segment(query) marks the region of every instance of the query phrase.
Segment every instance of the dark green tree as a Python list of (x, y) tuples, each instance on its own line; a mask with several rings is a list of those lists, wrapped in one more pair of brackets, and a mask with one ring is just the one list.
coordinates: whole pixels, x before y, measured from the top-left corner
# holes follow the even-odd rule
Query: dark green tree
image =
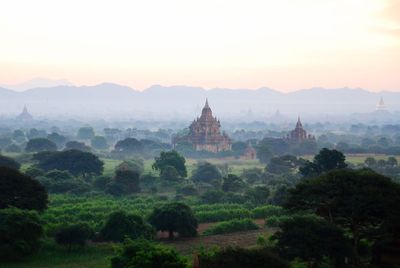
[(218, 182), (222, 179), (222, 175), (219, 169), (214, 165), (208, 162), (202, 162), (197, 164), (197, 168), (194, 170), (191, 178), (194, 182), (198, 182), (211, 183), (214, 181), (218, 181)]
[(89, 146), (85, 145), (85, 143), (77, 141), (70, 141), (65, 144), (65, 150), (73, 150), (73, 149), (82, 151), (87, 152), (88, 152), (92, 149)]
[(0, 155), (0, 167), (6, 167), (14, 169), (19, 170), (19, 169), (21, 165), (16, 161), (12, 158), (6, 156)]
[(202, 252), (198, 257), (199, 264), (198, 267), (201, 268), (270, 268), (288, 268), (290, 267), (289, 263), (275, 255), (270, 249), (266, 248), (258, 248), (248, 249), (236, 247), (230, 247), (218, 250), (215, 252), (207, 253), (209, 252)]
[(273, 156), (273, 153), (272, 153), (270, 148), (268, 144), (262, 143), (256, 147), (257, 155), (257, 157), (261, 163), (267, 164)]
[(297, 258), (307, 263), (308, 267), (311, 268), (318, 267), (326, 256), (329, 258), (335, 263), (335, 267), (342, 267), (345, 263), (345, 258), (350, 256), (348, 242), (345, 237), (343, 230), (335, 225), (321, 218), (308, 216), (295, 216), (285, 220), (279, 225), (280, 230), (275, 234), (273, 235), (273, 239), (277, 241), (276, 247), (278, 248), (283, 257), (292, 260)]
[(25, 148), (25, 151), (28, 152), (33, 152), (52, 151), (56, 151), (57, 149), (57, 145), (53, 142), (48, 139), (44, 138), (37, 138), (29, 140)]
[(68, 139), (64, 136), (54, 132), (47, 136), (47, 139), (51, 141), (57, 145), (57, 147), (62, 148), (65, 144), (67, 140)]
[(225, 192), (236, 192), (240, 191), (244, 189), (245, 185), (244, 181), (239, 177), (233, 174), (228, 174), (227, 176), (223, 177), (222, 190)]
[(139, 154), (143, 152), (143, 144), (138, 140), (134, 138), (126, 138), (126, 139), (118, 141), (114, 147), (115, 151), (117, 152), (131, 154)]
[(188, 264), (186, 259), (179, 255), (179, 253), (173, 249), (165, 246), (156, 244), (147, 240), (140, 239), (138, 240), (133, 240), (127, 239), (118, 251), (118, 255), (111, 259), (111, 268), (129, 268), (127, 267), (135, 268), (187, 268)]
[(166, 181), (173, 182), (177, 182), (182, 180), (182, 179), (179, 173), (176, 169), (175, 167), (171, 166), (165, 166), (161, 172), (160, 176), (161, 180)]
[(119, 164), (116, 168), (116, 170), (128, 170), (136, 172), (140, 174), (142, 174), (144, 170), (144, 163), (142, 159), (133, 159), (129, 160), (126, 160)]
[(55, 152), (47, 154), (40, 154), (34, 155), (34, 160), (38, 161), (37, 166), (43, 170), (47, 171), (55, 169), (69, 171), (72, 175), (77, 176), (81, 176), (86, 177), (90, 175), (99, 175), (102, 173), (104, 164), (97, 156), (93, 154), (88, 152), (84, 152), (77, 150), (66, 150), (68, 151)]
[(153, 163), (152, 168), (161, 172), (167, 166), (173, 166), (178, 172), (181, 177), (184, 178), (187, 176), (187, 170), (185, 164), (186, 161), (184, 157), (174, 150), (171, 151), (163, 152), (160, 153), (160, 156), (155, 158), (155, 162)]
[(324, 147), (314, 158), (312, 162), (308, 161), (300, 168), (300, 173), (304, 176), (308, 177), (312, 176), (316, 176), (329, 171), (337, 169), (342, 169), (347, 168), (347, 164), (345, 162), (345, 157), (342, 152), (335, 150), (330, 150)]
[(156, 230), (165, 231), (169, 231), (169, 237), (171, 240), (174, 236), (174, 232), (176, 232), (182, 237), (189, 237), (197, 235), (197, 220), (194, 215), (190, 207), (185, 204), (177, 202), (168, 203), (158, 208), (155, 208), (149, 218), (149, 222), (154, 226)]
[(247, 199), (248, 200), (254, 204), (259, 205), (265, 204), (268, 203), (268, 199), (270, 195), (270, 189), (266, 186), (256, 186), (256, 187), (248, 189), (245, 194), (245, 196)]
[(121, 242), (127, 237), (133, 239), (143, 238), (146, 239), (152, 239), (154, 235), (154, 231), (151, 225), (145, 222), (142, 217), (134, 214), (128, 214), (121, 211), (117, 211), (110, 214), (105, 224), (102, 228), (100, 232), (101, 238), (106, 241)]
[(39, 216), (35, 211), (22, 210), (17, 208), (8, 208), (4, 209), (0, 209), (0, 262), (17, 260), (36, 251), (40, 245), (40, 239), (43, 234), (43, 230)]
[(349, 170), (343, 169), (332, 171), (311, 179), (307, 179), (298, 184), (294, 189), (290, 191), (285, 207), (297, 211), (306, 210), (310, 210), (323, 217), (329, 221), (342, 227), (351, 235), (353, 252), (356, 267), (360, 265), (359, 250), (360, 240), (365, 239), (375, 241), (386, 235), (384, 227), (389, 225), (399, 218), (400, 208), (400, 186), (384, 176), (376, 173), (370, 170)]
[(117, 170), (114, 178), (109, 187), (111, 187), (106, 191), (109, 193), (115, 195), (122, 195), (131, 194), (135, 193), (140, 192), (140, 175), (136, 172), (128, 170)]
[(48, 196), (46, 191), (44, 187), (37, 181), (28, 176), (23, 174), (16, 170), (4, 167), (0, 167), (0, 209), (11, 207), (15, 207), (23, 209), (31, 209), (41, 211), (46, 210), (48, 201)]
[(74, 225), (65, 226), (58, 229), (55, 235), (55, 239), (56, 243), (66, 247), (70, 250), (72, 247), (77, 246), (81, 246), (79, 247), (85, 246), (87, 240), (91, 238), (93, 235), (93, 231), (88, 224), (72, 224)]

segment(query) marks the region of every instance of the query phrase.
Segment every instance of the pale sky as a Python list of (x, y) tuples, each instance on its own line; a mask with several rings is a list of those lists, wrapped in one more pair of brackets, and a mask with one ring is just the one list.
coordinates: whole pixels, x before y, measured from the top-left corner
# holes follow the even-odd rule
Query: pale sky
[(318, 86), (329, 88), (347, 87), (359, 87), (371, 90), (400, 90), (400, 0), (158, 0), (108, 0), (0, 0), (0, 84), (17, 84), (35, 77), (44, 77), (52, 79), (66, 79), (77, 85), (90, 85), (105, 82), (112, 82), (129, 86), (141, 90), (154, 84), (169, 85), (188, 85), (205, 87), (248, 88), (270, 87), (278, 90), (287, 91)]

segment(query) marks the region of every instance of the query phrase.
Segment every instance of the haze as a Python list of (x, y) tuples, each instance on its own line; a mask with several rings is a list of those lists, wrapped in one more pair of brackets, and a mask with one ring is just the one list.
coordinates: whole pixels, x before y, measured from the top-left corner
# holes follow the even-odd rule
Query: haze
[(76, 85), (91, 85), (107, 81), (125, 85), (141, 90), (153, 84), (171, 85), (182, 84), (212, 88), (216, 87), (235, 88), (257, 88), (265, 86), (284, 91), (320, 86), (328, 88), (357, 87), (375, 91), (386, 90), (399, 91), (400, 84), (400, 0), (334, 0), (227, 1), (217, 0), (191, 1), (186, 0), (160, 1), (57, 1), (43, 0), (33, 1), (12, 0), (0, 2), (0, 84), (17, 84), (35, 77), (44, 77), (52, 79), (66, 79)]

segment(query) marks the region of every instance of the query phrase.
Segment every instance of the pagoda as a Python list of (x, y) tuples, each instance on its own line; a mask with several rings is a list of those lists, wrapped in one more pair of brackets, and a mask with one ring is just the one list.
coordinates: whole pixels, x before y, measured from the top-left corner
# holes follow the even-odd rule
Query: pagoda
[(20, 115), (18, 115), (16, 119), (18, 120), (25, 121), (29, 121), (33, 120), (33, 116), (29, 113), (27, 108), (25, 104), (23, 110)]
[(230, 139), (226, 133), (221, 132), (221, 125), (219, 120), (215, 117), (213, 117), (212, 111), (208, 103), (208, 101), (206, 98), (206, 102), (200, 117), (193, 121), (189, 127), (189, 134), (185, 136), (175, 138), (173, 141), (174, 146), (177, 144), (186, 142), (191, 144), (196, 151), (207, 151), (215, 153), (223, 151), (227, 151), (231, 150), (232, 143)]
[(315, 140), (315, 138), (313, 135), (307, 134), (306, 130), (304, 129), (300, 119), (300, 117), (298, 117), (298, 121), (297, 121), (295, 129), (289, 132), (289, 133), (287, 136), (287, 140), (299, 142), (307, 140)]

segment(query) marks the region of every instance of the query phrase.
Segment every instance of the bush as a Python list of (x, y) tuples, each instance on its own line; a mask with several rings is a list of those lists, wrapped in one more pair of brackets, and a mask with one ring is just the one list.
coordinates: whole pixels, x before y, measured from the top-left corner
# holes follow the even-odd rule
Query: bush
[(38, 249), (40, 245), (40, 238), (42, 237), (43, 231), (40, 219), (37, 213), (33, 211), (22, 210), (15, 208), (0, 209), (0, 261), (7, 261), (16, 260), (32, 253)]
[(178, 254), (174, 249), (161, 245), (155, 244), (149, 241), (145, 240), (140, 240), (134, 241), (127, 239), (121, 248), (119, 248), (118, 255), (111, 259), (111, 268), (123, 268), (127, 267), (136, 268), (188, 268), (187, 260)]
[(85, 245), (87, 240), (92, 237), (93, 234), (93, 230), (86, 224), (76, 224), (72, 225), (66, 226), (60, 228), (56, 233), (55, 237), (55, 241), (59, 244), (68, 247), (68, 249), (70, 249), (74, 246), (83, 246)]
[(193, 196), (198, 194), (198, 192), (195, 186), (193, 185), (187, 185), (183, 186), (181, 188), (177, 189), (177, 193), (183, 195), (189, 196)]
[(267, 218), (267, 219), (272, 216), (282, 216), (286, 214), (286, 212), (283, 208), (279, 206), (269, 205), (264, 205), (266, 206), (257, 207), (252, 210), (252, 217), (260, 219), (261, 218)]
[(252, 219), (235, 219), (233, 220), (221, 222), (209, 228), (202, 233), (205, 235), (210, 235), (221, 234), (250, 230), (255, 230), (260, 229), (258, 225), (254, 223)]
[(128, 214), (122, 211), (118, 211), (110, 214), (106, 223), (100, 232), (101, 237), (106, 241), (121, 242), (127, 237), (132, 239), (143, 238), (149, 239), (153, 238), (154, 231), (150, 225), (144, 221), (142, 217), (132, 214)]
[(225, 221), (235, 219), (251, 218), (251, 212), (247, 209), (242, 208), (238, 208), (236, 209), (219, 209), (207, 211), (201, 211), (196, 213), (195, 215), (199, 222), (214, 222)]
[(201, 253), (199, 256), (199, 268), (266, 268), (288, 268), (290, 267), (288, 263), (272, 253), (268, 248), (251, 249), (237, 248), (228, 247), (228, 248), (211, 253)]

